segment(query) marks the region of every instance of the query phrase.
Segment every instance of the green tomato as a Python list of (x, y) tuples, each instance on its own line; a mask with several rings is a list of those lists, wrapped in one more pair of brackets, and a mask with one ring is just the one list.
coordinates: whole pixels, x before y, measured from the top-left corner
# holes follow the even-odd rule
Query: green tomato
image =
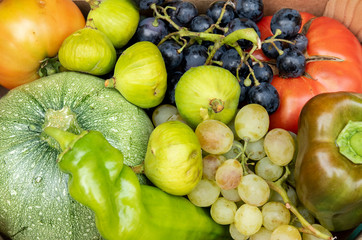
[(214, 66), (198, 66), (190, 69), (182, 76), (176, 86), (175, 93), (175, 101), (179, 112), (182, 117), (190, 126), (194, 128), (201, 122), (207, 119), (215, 119), (227, 124), (232, 120), (236, 113), (238, 105), (241, 89), (236, 77), (229, 71), (220, 67)]

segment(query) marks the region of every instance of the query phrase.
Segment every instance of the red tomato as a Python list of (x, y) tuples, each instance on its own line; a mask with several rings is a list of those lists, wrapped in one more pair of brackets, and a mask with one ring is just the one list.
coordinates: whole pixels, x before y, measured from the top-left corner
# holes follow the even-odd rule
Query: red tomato
[(40, 77), (37, 72), (43, 60), (48, 57), (55, 57), (64, 39), (73, 32), (85, 26), (85, 19), (81, 12), (74, 2), (70, 0), (1, 0), (0, 6), (0, 85), (10, 89), (36, 79)]
[[(306, 57), (319, 55), (339, 58), (343, 61), (318, 61), (306, 63), (306, 73), (312, 77), (303, 76), (296, 78), (289, 78), (285, 79), (275, 75), (272, 81), (272, 85), (276, 88), (280, 96), (280, 105), (277, 111), (270, 115), (270, 128), (282, 128), (297, 133), (298, 127), (298, 121), (301, 109), (308, 100), (319, 93), (341, 91), (362, 92), (362, 47), (358, 40), (346, 27), (336, 20), (326, 17), (316, 17), (312, 21), (306, 35), (308, 39), (308, 44), (306, 53)], [(271, 16), (266, 16), (258, 23), (261, 33), (261, 39), (263, 40), (267, 37), (272, 35), (270, 27)], [(302, 12), (303, 25), (315, 16)], [(268, 60), (259, 50), (256, 56), (262, 60)]]

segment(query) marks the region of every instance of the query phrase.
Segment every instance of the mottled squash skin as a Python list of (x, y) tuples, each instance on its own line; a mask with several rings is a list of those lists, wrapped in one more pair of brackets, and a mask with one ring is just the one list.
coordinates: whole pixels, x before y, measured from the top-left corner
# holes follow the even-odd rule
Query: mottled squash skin
[(117, 90), (104, 87), (104, 80), (96, 77), (84, 74), (71, 72), (64, 72), (40, 79), (12, 90), (0, 100), (0, 231), (9, 236), (14, 240), (64, 240), (68, 239), (77, 240), (101, 239), (94, 223), (93, 214), (70, 197), (67, 188), (67, 175), (61, 172), (56, 165), (56, 161), (59, 151), (56, 147), (52, 147), (44, 140), (42, 130), (47, 109), (59, 110), (67, 106), (75, 113), (79, 126), (83, 129), (99, 130), (112, 145), (122, 151), (125, 164), (132, 166), (138, 164), (143, 161), (146, 151), (148, 139), (153, 127), (152, 123), (144, 111), (125, 100)]

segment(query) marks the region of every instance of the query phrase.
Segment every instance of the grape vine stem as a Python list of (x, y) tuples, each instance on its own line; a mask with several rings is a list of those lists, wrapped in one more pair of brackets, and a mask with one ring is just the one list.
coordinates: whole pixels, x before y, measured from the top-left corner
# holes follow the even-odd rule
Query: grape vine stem
[(323, 233), (316, 229), (301, 215), (297, 209), (291, 202), (285, 190), (282, 186), (282, 184), (287, 178), (290, 173), (289, 168), (285, 167), (286, 170), (284, 175), (278, 180), (275, 182), (270, 181), (266, 181), (271, 189), (277, 192), (282, 198), (285, 204), (286, 208), (290, 210), (298, 219), (302, 225), (304, 227), (297, 229), (301, 232), (311, 234), (317, 237), (322, 239), (331, 240), (336, 239), (333, 237), (331, 237)]

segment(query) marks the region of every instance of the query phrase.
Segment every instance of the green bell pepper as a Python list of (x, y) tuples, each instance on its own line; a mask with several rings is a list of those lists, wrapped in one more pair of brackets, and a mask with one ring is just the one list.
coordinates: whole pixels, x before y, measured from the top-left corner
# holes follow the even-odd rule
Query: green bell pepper
[(299, 121), (298, 140), (298, 152), (295, 169), (296, 190), (299, 198), (304, 205), (313, 213), (322, 225), (331, 231), (341, 231), (351, 229), (357, 226), (362, 222), (362, 93), (335, 92), (320, 94), (314, 97), (306, 103), (301, 112)]
[(206, 209), (197, 207), (184, 197), (170, 195), (155, 187), (140, 184), (136, 175), (131, 168), (123, 164), (123, 154), (111, 145), (99, 131), (85, 131), (77, 135), (52, 127), (44, 128), (45, 133), (57, 140), (63, 152), (58, 157), (58, 165), (61, 170), (70, 175), (68, 183), (69, 193), (75, 200), (88, 207), (95, 213), (96, 225), (102, 237), (108, 240), (146, 239), (150, 240), (175, 239), (198, 239), (228, 239), (230, 235), (225, 227), (214, 222)]

